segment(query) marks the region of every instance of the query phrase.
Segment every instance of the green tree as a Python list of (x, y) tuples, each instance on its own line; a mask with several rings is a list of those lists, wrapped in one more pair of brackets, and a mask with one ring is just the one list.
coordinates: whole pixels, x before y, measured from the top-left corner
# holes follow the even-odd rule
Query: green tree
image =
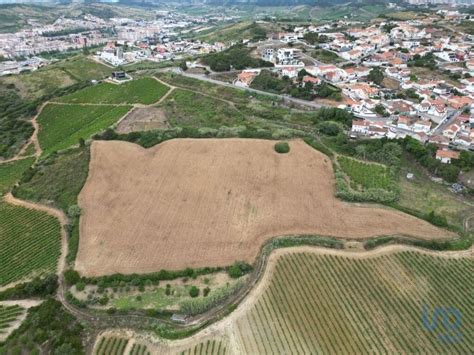
[(375, 67), (369, 72), (368, 79), (378, 85), (380, 85), (382, 82), (384, 78), (384, 74), (382, 70), (378, 67)]
[(189, 295), (193, 298), (198, 297), (200, 292), (199, 288), (195, 286), (192, 286), (189, 291)]

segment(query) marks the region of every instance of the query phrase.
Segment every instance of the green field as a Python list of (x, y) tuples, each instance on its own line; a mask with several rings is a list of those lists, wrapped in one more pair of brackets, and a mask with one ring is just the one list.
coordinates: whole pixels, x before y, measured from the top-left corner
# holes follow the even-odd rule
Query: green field
[(186, 350), (180, 352), (180, 355), (192, 355), (196, 354), (203, 355), (226, 355), (226, 348), (225, 343), (219, 340), (218, 341), (214, 340), (207, 340), (206, 342), (202, 342), (193, 347)]
[(331, 51), (323, 49), (317, 49), (311, 52), (311, 57), (312, 57), (324, 63), (329, 64), (333, 64), (341, 62), (345, 61), (344, 60), (344, 59), (340, 57), (335, 53)]
[(130, 110), (131, 106), (92, 106), (48, 104), (43, 110), (38, 118), (40, 129), (38, 135), (40, 145), (43, 150), (43, 156), (55, 151), (62, 150), (78, 144), (80, 138), (87, 139), (94, 134), (108, 127), (113, 124)]
[(13, 305), (9, 306), (0, 305), (0, 336), (6, 332), (6, 328), (9, 328), (13, 322), (15, 322), (20, 315), (24, 312), (23, 308), (17, 305)]
[(121, 84), (113, 84), (105, 82), (94, 86), (89, 87), (69, 95), (66, 95), (58, 100), (62, 102), (73, 103), (114, 104), (152, 104), (159, 100), (170, 89), (153, 78), (141, 78), (143, 79), (134, 80)]
[(393, 184), (393, 180), (390, 174), (390, 171), (388, 167), (380, 164), (372, 163), (368, 163), (344, 156), (338, 156), (337, 161), (345, 174), (356, 184), (358, 189), (379, 188), (389, 190)]
[(124, 354), (125, 347), (127, 346), (129, 340), (128, 339), (113, 337), (102, 337), (98, 345), (97, 349), (95, 353), (97, 355), (120, 355)]
[(54, 272), (56, 269), (57, 261), (60, 254), (60, 226), (57, 219), (43, 212), (28, 209), (0, 202), (0, 243), (2, 247), (0, 249), (0, 286), (20, 280), (33, 274), (38, 275), (47, 272)]
[(19, 160), (13, 162), (0, 164), (0, 197), (11, 189), (12, 186), (20, 179), (22, 175), (33, 163), (35, 159), (33, 158), (27, 158)]
[[(242, 341), (244, 353), (252, 354), (271, 353), (275, 354), (306, 353), (347, 354), (388, 353), (396, 354), (433, 353), (470, 353), (474, 346), (474, 315), (472, 305), (472, 291), (474, 287), (474, 264), (471, 258), (453, 259), (429, 256), (416, 252), (404, 252), (367, 258), (356, 258), (308, 253), (287, 254), (278, 261), (269, 286), (258, 299), (252, 309), (237, 320), (238, 332)], [(457, 328), (449, 329), (443, 321), (442, 313), (438, 315), (437, 329), (433, 329), (432, 313), (435, 307), (441, 307), (439, 312), (449, 312), (451, 326), (461, 314), (462, 324)]]
[(244, 118), (243, 114), (234, 108), (228, 103), (214, 98), (185, 90), (177, 89), (170, 94), (164, 102), (160, 105), (164, 110), (168, 121), (174, 126), (211, 127), (219, 127), (223, 125), (238, 125), (244, 123)]

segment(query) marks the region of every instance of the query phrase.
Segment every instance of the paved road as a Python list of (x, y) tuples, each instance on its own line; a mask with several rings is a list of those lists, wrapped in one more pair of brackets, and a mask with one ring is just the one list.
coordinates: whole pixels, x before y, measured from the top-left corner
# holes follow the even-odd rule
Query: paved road
[(173, 68), (172, 71), (181, 75), (192, 78), (208, 82), (213, 84), (232, 88), (244, 91), (253, 92), (258, 94), (263, 95), (269, 96), (284, 102), (288, 102), (316, 109), (323, 107), (323, 105), (310, 101), (299, 99), (284, 95), (274, 94), (267, 92), (250, 88), (246, 88), (234, 85), (234, 84), (224, 82), (212, 79), (204, 75), (198, 74), (192, 74), (184, 72), (177, 68)]

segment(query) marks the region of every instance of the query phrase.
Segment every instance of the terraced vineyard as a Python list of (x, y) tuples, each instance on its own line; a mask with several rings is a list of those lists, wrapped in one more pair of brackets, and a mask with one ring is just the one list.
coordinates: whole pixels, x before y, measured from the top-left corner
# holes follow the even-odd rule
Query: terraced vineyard
[(143, 79), (133, 80), (119, 85), (108, 83), (103, 83), (90, 87), (84, 89), (70, 95), (65, 96), (60, 99), (61, 102), (76, 103), (88, 103), (111, 104), (152, 104), (159, 100), (170, 89), (153, 78), (141, 78)]
[(0, 305), (0, 339), (4, 336), (6, 335), (6, 330), (17, 320), (19, 316), (23, 314), (25, 310), (21, 307), (17, 305), (13, 305), (9, 306)]
[(207, 340), (206, 342), (202, 342), (193, 347), (183, 351), (179, 354), (184, 355), (222, 355), (226, 354), (226, 348), (225, 344), (221, 341), (212, 340)]
[(43, 154), (47, 154), (51, 152), (68, 148), (74, 145), (78, 144), (80, 138), (87, 139), (94, 134), (112, 125), (130, 110), (131, 106), (98, 106), (66, 105), (48, 104), (42, 111), (38, 119), (40, 127), (38, 135), (40, 145), (43, 150)]
[(390, 171), (388, 167), (380, 164), (368, 163), (344, 156), (338, 156), (337, 160), (344, 173), (356, 184), (364, 189), (375, 188), (380, 188), (390, 190), (394, 183), (392, 178), (390, 175)]
[(296, 253), (283, 255), (277, 263), (269, 285), (250, 310), (236, 321), (239, 337), (245, 353), (250, 354), (271, 353), (275, 354), (306, 353), (354, 354), (375, 353), (471, 353), (474, 348), (474, 312), (472, 299), (474, 264), (473, 259), (464, 258), (460, 259), (428, 256), (420, 253), (407, 251), (373, 257), (352, 257), (314, 253)]
[(114, 337), (102, 337), (97, 347), (96, 355), (120, 355), (124, 354), (125, 349), (129, 341), (129, 339)]
[(55, 218), (43, 212), (28, 209), (0, 202), (0, 286), (17, 281), (34, 273), (36, 275), (55, 271), (60, 253), (60, 224)]

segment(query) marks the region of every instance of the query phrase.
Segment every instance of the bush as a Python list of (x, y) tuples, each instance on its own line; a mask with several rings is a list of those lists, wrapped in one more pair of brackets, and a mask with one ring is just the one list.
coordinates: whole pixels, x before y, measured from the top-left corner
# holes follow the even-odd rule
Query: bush
[(31, 282), (23, 283), (17, 285), (4, 291), (0, 292), (0, 300), (5, 300), (33, 298), (38, 297), (40, 298), (52, 295), (56, 292), (58, 285), (58, 280), (56, 275), (49, 275), (43, 278), (35, 277)]
[(286, 142), (279, 142), (275, 144), (274, 148), (277, 153), (284, 154), (289, 152), (290, 150), (289, 144)]
[(65, 280), (68, 285), (73, 285), (77, 283), (80, 279), (80, 276), (78, 272), (74, 270), (70, 269), (64, 272), (64, 276)]
[(198, 297), (200, 292), (199, 288), (195, 286), (192, 286), (189, 291), (189, 295), (193, 298)]
[(85, 288), (86, 284), (84, 282), (80, 281), (81, 282), (77, 282), (76, 285), (76, 290), (79, 291), (83, 291)]
[(228, 275), (232, 278), (238, 278), (252, 271), (252, 266), (246, 263), (241, 261), (237, 261), (232, 265), (227, 268)]
[(206, 297), (207, 297), (210, 292), (210, 288), (208, 287), (206, 287), (203, 291), (203, 296)]

